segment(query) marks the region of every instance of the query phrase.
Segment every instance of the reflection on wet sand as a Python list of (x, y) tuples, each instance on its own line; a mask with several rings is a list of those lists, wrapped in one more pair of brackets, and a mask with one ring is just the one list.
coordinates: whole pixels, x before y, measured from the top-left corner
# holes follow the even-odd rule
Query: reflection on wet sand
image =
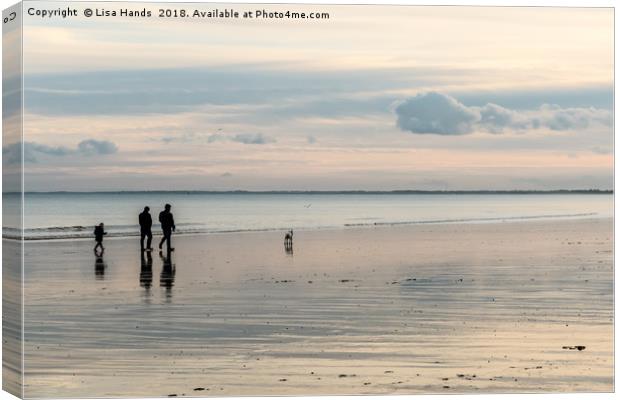
[(139, 280), (140, 282), (140, 286), (146, 289), (147, 293), (152, 285), (152, 277), (153, 279), (152, 268), (153, 260), (150, 252), (141, 252), (141, 267)]
[[(280, 232), (234, 233), (209, 236), (189, 235), (178, 237), (173, 260), (164, 253), (151, 268), (150, 290), (140, 286), (148, 283), (148, 254), (142, 260), (134, 241), (117, 239), (107, 242), (105, 281), (93, 280), (91, 243), (86, 241), (37, 241), (26, 246), (29, 261), (25, 280), (24, 351), (27, 360), (24, 391), (27, 398), (154, 397), (208, 394), (221, 396), (266, 395), (472, 393), (613, 391), (613, 223), (611, 219), (514, 222), (491, 224), (434, 224), (413, 226), (307, 231), (296, 241), (294, 257), (283, 251)], [(155, 290), (155, 272), (161, 285)], [(182, 273), (174, 275), (176, 264)]]
[(167, 301), (171, 300), (172, 296), (172, 288), (174, 285), (174, 280), (176, 271), (175, 266), (172, 261), (172, 256), (169, 250), (164, 257), (163, 251), (159, 253), (161, 259), (163, 263), (162, 270), (160, 276), (160, 287), (166, 288), (166, 299)]
[(145, 304), (149, 305), (152, 296), (151, 289), (153, 282), (153, 271), (152, 273), (153, 260), (150, 252), (141, 251), (141, 265), (139, 279), (140, 287), (144, 288), (143, 297), (142, 297)]
[(285, 242), (284, 246), (285, 250), (285, 253), (290, 256), (293, 256), (293, 246), (292, 242)]
[(95, 257), (95, 263), (94, 267), (95, 271), (95, 278), (98, 280), (103, 280), (105, 275), (105, 270), (107, 266), (103, 258), (104, 249), (99, 249), (101, 250), (96, 250), (94, 251)]

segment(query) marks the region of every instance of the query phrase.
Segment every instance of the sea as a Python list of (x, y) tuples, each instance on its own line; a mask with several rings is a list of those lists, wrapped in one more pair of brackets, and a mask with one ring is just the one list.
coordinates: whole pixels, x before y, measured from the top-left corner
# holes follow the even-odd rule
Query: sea
[[(156, 233), (159, 229), (157, 218), (166, 203), (171, 204), (178, 234), (190, 234), (285, 230), (344, 229), (354, 227), (409, 224), (450, 223), (489, 223), (513, 220), (608, 217), (613, 216), (613, 195), (609, 193), (403, 193), (396, 192), (342, 193), (310, 192), (306, 193), (198, 192), (112, 192), (80, 193), (59, 192), (55, 193), (25, 193), (24, 198), (24, 239), (29, 240), (42, 240), (90, 238), (95, 225), (104, 222), (108, 237), (139, 236), (138, 215), (146, 205), (150, 207)], [(20, 219), (4, 217), (3, 238), (17, 238), (21, 235), (14, 222)], [(19, 204), (21, 194), (3, 194), (4, 205)]]

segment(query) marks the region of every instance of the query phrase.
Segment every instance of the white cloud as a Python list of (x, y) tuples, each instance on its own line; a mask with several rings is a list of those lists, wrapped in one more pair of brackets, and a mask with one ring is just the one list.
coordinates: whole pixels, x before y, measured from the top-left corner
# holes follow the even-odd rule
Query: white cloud
[(435, 92), (430, 92), (417, 95), (404, 101), (397, 106), (395, 110), (398, 117), (397, 125), (403, 130), (409, 131), (413, 133), (428, 134), (453, 135), (459, 135), (471, 133), (473, 125), (476, 121), (480, 120), (480, 113), (467, 107), (450, 96)]
[(507, 131), (518, 131), (540, 129), (559, 131), (582, 130), (594, 125), (611, 126), (612, 122), (612, 116), (609, 110), (591, 108), (565, 108), (555, 105), (544, 104), (537, 109), (531, 110), (512, 110), (493, 103), (488, 103), (481, 107), (465, 105), (449, 95), (436, 92), (428, 92), (416, 95), (399, 103), (394, 110), (397, 116), (397, 126), (402, 130), (417, 134), (462, 135), (480, 131), (498, 134)]

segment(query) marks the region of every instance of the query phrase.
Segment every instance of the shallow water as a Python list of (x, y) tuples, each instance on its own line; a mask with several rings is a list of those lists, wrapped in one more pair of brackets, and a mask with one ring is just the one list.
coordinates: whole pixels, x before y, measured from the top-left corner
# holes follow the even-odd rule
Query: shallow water
[[(437, 225), (303, 232), (296, 235), (293, 254), (284, 251), (280, 233), (246, 233), (177, 237), (171, 263), (154, 253), (151, 261), (141, 259), (134, 239), (107, 240), (104, 258), (98, 261), (91, 252), (91, 241), (33, 242), (26, 243), (26, 396), (85, 397), (102, 396), (359, 394), (485, 392), (612, 391), (613, 383), (611, 219), (469, 225)], [(586, 345), (583, 351), (563, 349), (562, 346)]]
[[(92, 237), (93, 225), (105, 222), (109, 236), (138, 235), (137, 216), (145, 205), (149, 205), (157, 229), (157, 216), (165, 203), (171, 203), (179, 233), (291, 229), (339, 228), (362, 225), (466, 221), (489, 222), (507, 219), (573, 218), (582, 217), (611, 217), (613, 196), (608, 194), (361, 194), (237, 194), (144, 192), (135, 193), (27, 193), (25, 197), (25, 210), (24, 225), (26, 238), (55, 238)], [(6, 195), (5, 202), (16, 201), (15, 195)], [(11, 234), (11, 230), (4, 228), (4, 235)]]

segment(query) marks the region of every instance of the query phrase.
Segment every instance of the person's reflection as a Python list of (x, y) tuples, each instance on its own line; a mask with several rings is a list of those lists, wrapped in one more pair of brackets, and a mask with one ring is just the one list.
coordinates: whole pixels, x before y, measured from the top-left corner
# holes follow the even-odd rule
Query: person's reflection
[(140, 286), (146, 289), (148, 292), (152, 285), (153, 274), (152, 273), (152, 266), (153, 262), (152, 257), (150, 252), (141, 252), (141, 261), (140, 282)]
[(172, 287), (174, 286), (175, 270), (175, 266), (172, 261), (171, 251), (167, 251), (165, 257), (163, 252), (159, 253), (161, 260), (162, 258), (163, 264), (162, 271), (160, 277), (160, 287), (166, 288), (166, 298), (169, 302), (172, 296)]
[(293, 246), (292, 242), (285, 242), (284, 246), (285, 250), (285, 253), (290, 256), (293, 256)]
[(94, 264), (95, 272), (95, 278), (98, 280), (104, 280), (105, 270), (107, 266), (103, 258), (104, 249), (100, 249), (94, 251), (95, 259), (95, 266)]

